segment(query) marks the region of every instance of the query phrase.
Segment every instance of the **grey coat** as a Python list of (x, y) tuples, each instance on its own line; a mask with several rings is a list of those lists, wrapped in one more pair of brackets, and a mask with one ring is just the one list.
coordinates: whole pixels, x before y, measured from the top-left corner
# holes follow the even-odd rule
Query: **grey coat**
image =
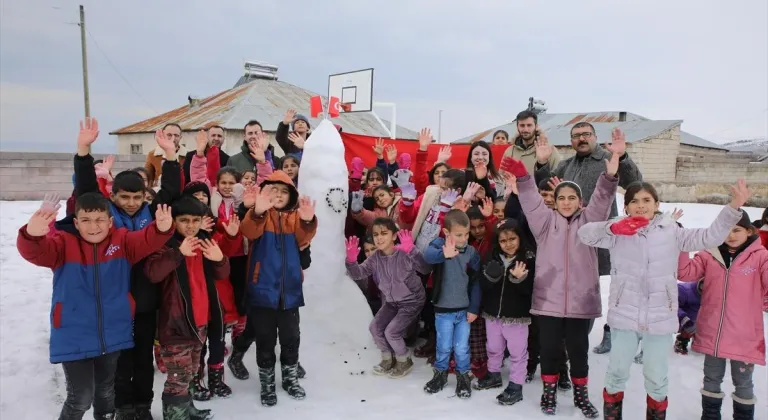
[[(536, 185), (542, 180), (556, 175), (560, 179), (577, 183), (582, 191), (584, 206), (588, 204), (594, 192), (599, 178), (605, 171), (606, 166), (605, 161), (611, 158), (611, 153), (598, 145), (593, 153), (584, 157), (575, 156), (562, 160), (553, 171), (548, 163), (538, 168), (535, 173)], [(642, 181), (642, 174), (637, 166), (631, 159), (627, 152), (620, 160), (618, 175), (620, 187), (625, 188), (633, 182)], [(598, 253), (598, 260), (599, 272), (600, 276), (610, 274), (610, 257), (607, 251), (600, 249)], [(611, 203), (610, 218), (619, 216), (615, 200)]]

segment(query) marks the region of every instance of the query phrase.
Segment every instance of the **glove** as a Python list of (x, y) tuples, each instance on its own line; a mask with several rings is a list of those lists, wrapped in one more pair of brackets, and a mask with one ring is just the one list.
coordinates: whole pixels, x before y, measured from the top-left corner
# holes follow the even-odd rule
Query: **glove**
[(400, 240), (400, 244), (394, 247), (394, 248), (403, 252), (408, 253), (414, 248), (414, 242), (413, 237), (411, 232), (407, 230), (400, 230), (397, 235)]
[(518, 178), (529, 174), (525, 166), (522, 162), (511, 157), (507, 156), (502, 159), (500, 166), (500, 170), (510, 173)]
[(398, 157), (397, 161), (399, 168), (405, 170), (409, 170), (411, 165), (411, 157), (409, 153), (403, 153)]
[(236, 213), (237, 209), (243, 201), (243, 196), (245, 191), (245, 187), (242, 184), (238, 183), (234, 185), (232, 194), (234, 199), (234, 207)]
[(355, 191), (351, 193), (350, 208), (353, 213), (359, 213), (363, 208), (363, 201), (364, 193), (361, 191)]
[(365, 165), (360, 157), (354, 157), (351, 162), (351, 166), (350, 177), (354, 179), (361, 179)]
[(401, 185), (400, 188), (402, 199), (404, 205), (408, 206), (412, 205), (417, 196), (417, 192), (413, 183), (408, 182)]
[(689, 317), (685, 316), (681, 321), (680, 324), (680, 328), (681, 334), (687, 335), (687, 339), (688, 338), (694, 334), (696, 329), (695, 325)]
[(459, 194), (457, 190), (447, 190), (442, 193), (440, 200), (441, 212), (448, 212), (459, 197)]
[(359, 238), (356, 236), (351, 236), (345, 241), (346, 253), (346, 261), (351, 263), (356, 262), (360, 251), (359, 244)]
[(504, 273), (504, 266), (499, 262), (495, 260), (491, 260), (486, 266), (484, 272), (485, 275), (488, 280), (494, 283), (498, 282), (503, 277)]
[(612, 224), (610, 227), (611, 232), (615, 235), (631, 236), (636, 234), (638, 230), (648, 225), (649, 221), (646, 217), (637, 216), (635, 217), (631, 217), (625, 218)]
[(412, 175), (412, 171), (405, 169), (399, 169), (394, 172), (395, 173), (389, 177), (395, 185), (400, 186), (404, 185), (409, 182)]

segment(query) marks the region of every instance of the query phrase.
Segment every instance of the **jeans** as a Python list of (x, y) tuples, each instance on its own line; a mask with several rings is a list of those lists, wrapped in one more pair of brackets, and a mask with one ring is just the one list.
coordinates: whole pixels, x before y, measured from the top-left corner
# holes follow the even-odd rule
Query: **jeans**
[(59, 420), (80, 420), (93, 402), (94, 410), (94, 415), (101, 415), (113, 413), (115, 408), (114, 403), (115, 395), (114, 391), (115, 373), (120, 352), (117, 351), (93, 358), (62, 363), (66, 381), (67, 397), (60, 413)]
[(436, 343), (436, 358), (434, 366), (438, 371), (447, 371), (449, 367), (449, 363), (451, 352), (453, 351), (456, 363), (456, 371), (460, 373), (466, 373), (470, 371), (469, 337), (470, 331), (470, 325), (467, 321), (467, 310), (453, 312), (441, 312), (435, 313)]
[(608, 369), (606, 373), (605, 388), (608, 393), (613, 394), (625, 390), (634, 359), (641, 339), (643, 344), (643, 371), (645, 379), (645, 389), (648, 395), (656, 401), (660, 402), (666, 400), (668, 389), (668, 356), (672, 341), (672, 334), (650, 334), (613, 328), (611, 338), (612, 348), (610, 354)]
[(521, 385), (525, 382), (526, 367), (528, 356), (527, 347), (528, 325), (520, 324), (504, 324), (502, 320), (496, 319), (486, 319), (487, 348), (488, 360), (488, 371), (497, 373), (500, 372), (504, 355), (505, 348), (509, 350), (510, 358), (509, 378), (510, 382)]
[(156, 327), (157, 311), (136, 313), (133, 326), (135, 347), (130, 349), (123, 350), (117, 362), (117, 368), (115, 376), (115, 407), (121, 408), (137, 404), (151, 405), (153, 398), (154, 368), (154, 342)]
[[(754, 370), (754, 364), (734, 360), (730, 360), (731, 369), (731, 376), (735, 391), (732, 396), (738, 399), (743, 404), (754, 404), (754, 390), (752, 377)], [(727, 360), (709, 355), (705, 355), (704, 364), (704, 373), (703, 390), (712, 393), (717, 394), (721, 394), (721, 385), (725, 375)]]

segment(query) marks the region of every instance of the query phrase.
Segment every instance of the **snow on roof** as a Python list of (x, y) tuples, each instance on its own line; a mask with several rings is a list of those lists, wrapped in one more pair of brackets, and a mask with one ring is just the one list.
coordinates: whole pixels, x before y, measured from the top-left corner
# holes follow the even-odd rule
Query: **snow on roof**
[[(241, 130), (249, 120), (258, 120), (266, 131), (274, 131), (277, 127), (287, 109), (296, 109), (299, 113), (309, 117), (309, 99), (317, 94), (291, 84), (275, 80), (253, 79), (247, 83), (202, 99), (197, 106), (185, 105), (165, 113), (110, 132), (115, 135), (153, 132), (171, 122), (179, 124), (184, 131), (195, 131), (217, 125), (233, 130)], [(371, 113), (342, 113), (340, 117), (334, 119), (334, 123), (340, 124), (345, 132), (374, 136), (386, 136), (387, 134)], [(416, 139), (419, 133), (398, 125), (396, 135), (400, 139)], [(316, 126), (322, 120), (309, 118), (311, 125)]]

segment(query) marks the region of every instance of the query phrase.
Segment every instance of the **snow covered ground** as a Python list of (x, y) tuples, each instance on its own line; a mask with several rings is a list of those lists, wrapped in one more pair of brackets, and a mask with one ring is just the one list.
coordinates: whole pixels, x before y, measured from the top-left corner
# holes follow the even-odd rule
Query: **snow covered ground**
[[(437, 395), (427, 396), (421, 389), (432, 374), (423, 359), (415, 359), (416, 367), (409, 377), (398, 380), (371, 376), (370, 367), (377, 362), (378, 352), (370, 341), (366, 348), (350, 350), (348, 343), (329, 341), (322, 338), (322, 330), (302, 330), (301, 361), (309, 373), (303, 383), (308, 395), (305, 401), (294, 401), (278, 389), (278, 406), (264, 409), (259, 402), (254, 349), (247, 356), (247, 365), (253, 375), (248, 381), (237, 381), (227, 372), (227, 380), (234, 391), (232, 398), (197, 404), (214, 410), (217, 419), (272, 418), (337, 419), (416, 419), (433, 418), (452, 419), (495, 418), (515, 419), (544, 418), (537, 407), (542, 384), (537, 380), (524, 388), (524, 400), (511, 407), (501, 407), (494, 402), (499, 390), (475, 391), (470, 401), (462, 401), (453, 396), (454, 378), (449, 379), (449, 387)], [(20, 257), (15, 247), (17, 231), (38, 207), (39, 202), (0, 202), (0, 419), (56, 419), (65, 395), (65, 383), (61, 367), (48, 363), (49, 312), (51, 271), (33, 266)], [(703, 355), (693, 353), (685, 357), (675, 354), (670, 346), (670, 405), (668, 419), (690, 419), (699, 418)], [(624, 413), (627, 419), (644, 419), (645, 397), (641, 365), (634, 365), (628, 387)], [(699, 204), (665, 204), (662, 210), (680, 207), (685, 213), (681, 221), (686, 227), (704, 227), (712, 221), (719, 211), (719, 206)], [(598, 407), (602, 405), (601, 390), (609, 356), (590, 354), (591, 398)], [(332, 305), (343, 305), (349, 297), (341, 296), (336, 302), (310, 302), (302, 311), (302, 319), (322, 317), (325, 323), (342, 323), (347, 320), (333, 317)], [(754, 378), (758, 403), (755, 419), (768, 419), (768, 387), (765, 367), (757, 367)], [(570, 400), (571, 394), (560, 394), (559, 418), (581, 418)], [(155, 382), (156, 401), (152, 409), (156, 419), (162, 419), (159, 398), (164, 378), (158, 371)], [(590, 338), (592, 347), (600, 342), (604, 318), (598, 320)], [(726, 397), (722, 418), (731, 418), (731, 400)], [(602, 278), (603, 303), (607, 301), (609, 279)], [(729, 394), (734, 390), (727, 374), (723, 390)], [(760, 217), (761, 209), (747, 209), (754, 220)]]

